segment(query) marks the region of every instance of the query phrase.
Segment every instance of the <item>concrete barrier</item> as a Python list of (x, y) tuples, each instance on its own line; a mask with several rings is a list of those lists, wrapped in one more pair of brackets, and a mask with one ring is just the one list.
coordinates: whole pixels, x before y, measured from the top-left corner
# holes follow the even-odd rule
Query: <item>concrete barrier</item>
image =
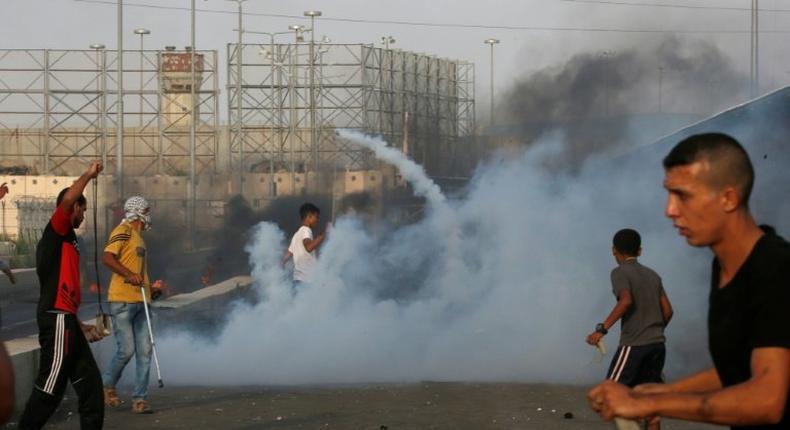
[[(208, 321), (214, 328), (221, 327), (212, 317), (222, 313), (222, 308), (238, 300), (251, 300), (251, 291), (252, 279), (247, 276), (238, 276), (191, 293), (177, 295), (157, 301), (152, 306), (156, 315), (157, 321), (166, 322), (165, 326), (173, 327), (179, 324), (193, 324), (197, 321)], [(39, 369), (39, 348), (38, 337), (35, 335), (4, 342), (14, 369), (15, 385), (16, 411), (21, 411), (33, 388), (33, 383)], [(92, 345), (94, 356), (100, 365), (107, 361), (104, 356), (111, 345), (106, 340), (97, 344)], [(95, 320), (87, 320), (86, 323), (95, 324)]]

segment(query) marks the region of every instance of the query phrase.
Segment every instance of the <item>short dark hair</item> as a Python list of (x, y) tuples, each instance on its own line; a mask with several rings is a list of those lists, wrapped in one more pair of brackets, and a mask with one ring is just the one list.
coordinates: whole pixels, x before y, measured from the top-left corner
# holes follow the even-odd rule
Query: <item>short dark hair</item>
[(697, 162), (707, 161), (709, 165), (709, 170), (706, 175), (708, 184), (717, 188), (721, 188), (728, 185), (734, 186), (738, 191), (742, 207), (747, 207), (753, 186), (755, 176), (754, 169), (747, 152), (735, 138), (722, 133), (708, 133), (690, 136), (678, 143), (663, 160), (664, 169), (687, 165)]
[[(68, 187), (60, 191), (57, 197), (56, 201), (56, 205), (59, 207), (65, 197), (65, 195), (70, 188)], [(77, 201), (81, 206), (85, 206), (87, 205), (87, 201), (84, 195), (80, 195), (80, 196)]]
[(616, 250), (622, 254), (628, 256), (637, 256), (641, 245), (641, 237), (637, 231), (633, 229), (626, 228), (618, 231), (613, 238), (613, 245)]
[(320, 210), (317, 206), (313, 204), (308, 202), (300, 206), (299, 213), (300, 217), (303, 221), (309, 214), (315, 214), (320, 215)]

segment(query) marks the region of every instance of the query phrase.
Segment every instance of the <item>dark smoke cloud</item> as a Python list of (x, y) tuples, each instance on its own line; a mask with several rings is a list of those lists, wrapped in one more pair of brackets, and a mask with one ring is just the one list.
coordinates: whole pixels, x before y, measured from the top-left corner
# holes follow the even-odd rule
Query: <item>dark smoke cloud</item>
[[(508, 126), (494, 133), (515, 134), (528, 145), (550, 130), (561, 131), (567, 149), (557, 164), (576, 167), (591, 154), (628, 145), (649, 143), (681, 126), (726, 107), (743, 98), (746, 81), (718, 48), (708, 42), (671, 37), (663, 40), (655, 47), (634, 47), (626, 50), (578, 54), (561, 66), (544, 69), (521, 79), (507, 92), (500, 116)], [(659, 115), (659, 74), (661, 74), (661, 111)]]

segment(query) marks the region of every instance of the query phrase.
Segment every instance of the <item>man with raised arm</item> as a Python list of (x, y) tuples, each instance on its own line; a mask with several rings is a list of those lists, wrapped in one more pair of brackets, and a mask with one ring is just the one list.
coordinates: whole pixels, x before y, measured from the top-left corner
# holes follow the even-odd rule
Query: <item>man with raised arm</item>
[(103, 425), (104, 407), (101, 375), (88, 344), (101, 339), (103, 335), (93, 325), (83, 324), (76, 315), (81, 302), (80, 289), (80, 253), (75, 229), (82, 223), (87, 205), (83, 192), (89, 181), (96, 178), (103, 169), (101, 162), (96, 161), (76, 180), (72, 186), (61, 191), (57, 198), (55, 211), (44, 230), (36, 249), (36, 269), (40, 286), (40, 296), (37, 311), (40, 351), (39, 372), (19, 423), (19, 428), (23, 430), (42, 428), (58, 406), (63, 396), (67, 383), (71, 383), (77, 395), (81, 429), (101, 429)]

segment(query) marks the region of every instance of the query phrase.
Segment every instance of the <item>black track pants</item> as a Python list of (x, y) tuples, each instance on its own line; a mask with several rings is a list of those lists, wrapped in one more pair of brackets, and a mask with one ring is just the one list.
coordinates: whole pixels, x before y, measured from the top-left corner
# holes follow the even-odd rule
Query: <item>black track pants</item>
[(104, 413), (103, 391), (100, 373), (86, 339), (83, 334), (75, 315), (67, 314), (44, 313), (38, 316), (40, 351), (40, 366), (33, 390), (20, 420), (19, 429), (41, 429), (54, 412), (62, 399), (67, 382), (71, 382), (78, 397), (81, 430), (101, 429), (103, 425)]

